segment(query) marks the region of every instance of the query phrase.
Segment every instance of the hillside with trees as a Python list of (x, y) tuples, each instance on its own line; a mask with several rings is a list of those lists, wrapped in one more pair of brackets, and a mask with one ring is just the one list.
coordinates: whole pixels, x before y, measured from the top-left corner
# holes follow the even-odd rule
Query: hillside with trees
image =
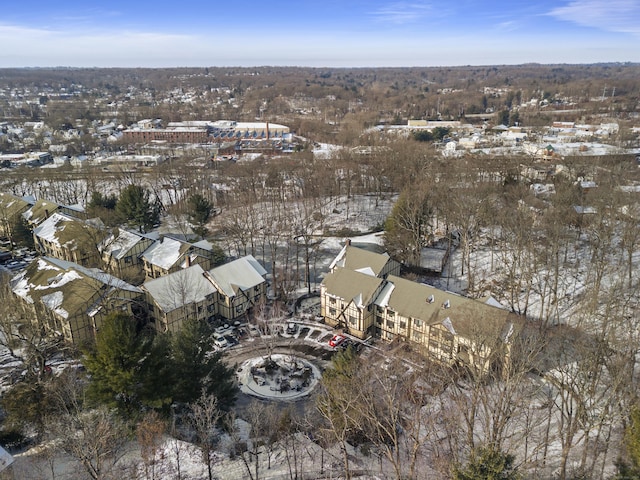
[[(635, 64), (531, 65), (355, 69), (291, 68), (53, 69), (0, 69), (0, 152), (3, 160), (0, 191), (22, 198), (46, 199), (69, 211), (81, 211), (96, 229), (113, 234), (130, 230), (151, 242), (169, 239), (208, 244), (212, 266), (250, 254), (267, 271), (268, 299), (237, 322), (244, 335), (238, 347), (216, 347), (220, 329), (237, 328), (229, 320), (201, 321), (196, 307), (176, 332), (159, 332), (149, 300), (110, 314), (95, 329), (94, 342), (75, 346), (64, 342), (62, 332), (32, 320), (50, 305), (31, 305), (15, 295), (18, 270), (3, 273), (0, 312), (2, 363), (0, 444), (21, 457), (15, 478), (64, 478), (62, 463), (82, 471), (77, 478), (332, 478), (585, 478), (640, 479), (638, 391), (640, 218), (640, 66)], [(480, 371), (459, 363), (451, 365), (436, 361), (406, 338), (389, 339), (374, 335), (343, 350), (327, 347), (333, 332), (320, 318), (318, 303), (323, 278), (347, 238), (389, 255), (402, 264), (401, 277), (476, 300), (493, 302), (522, 320), (517, 329), (499, 333), (508, 346), (508, 366)], [(248, 349), (268, 358), (275, 351), (312, 357), (324, 374), (311, 397), (293, 404), (252, 399), (239, 389), (237, 372)], [(284, 124), (292, 130), (289, 148), (242, 152), (241, 141), (186, 144), (165, 141), (127, 142), (120, 133), (144, 125), (219, 120)], [(34, 228), (26, 218), (5, 214), (0, 223), (12, 259), (29, 248)], [(14, 157), (52, 150), (55, 159), (44, 165), (17, 164)], [(104, 159), (161, 156), (158, 164), (105, 164)], [(144, 270), (122, 278), (136, 288), (144, 286)], [(484, 346), (489, 342), (479, 330), (468, 333)], [(175, 269), (191, 268), (192, 255)], [(285, 333), (289, 323), (297, 324), (295, 334)], [(194, 285), (173, 285), (186, 293)], [(479, 314), (476, 324), (491, 323)]]

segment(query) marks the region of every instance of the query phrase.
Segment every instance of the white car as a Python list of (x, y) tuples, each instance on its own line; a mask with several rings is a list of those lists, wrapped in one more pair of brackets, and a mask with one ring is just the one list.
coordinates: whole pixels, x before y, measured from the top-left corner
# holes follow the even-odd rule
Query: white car
[(290, 322), (287, 325), (286, 329), (286, 333), (290, 335), (294, 335), (298, 330), (298, 326), (296, 323)]
[(217, 336), (215, 337), (214, 338), (214, 345), (219, 349), (224, 349), (226, 348), (230, 345), (224, 336)]

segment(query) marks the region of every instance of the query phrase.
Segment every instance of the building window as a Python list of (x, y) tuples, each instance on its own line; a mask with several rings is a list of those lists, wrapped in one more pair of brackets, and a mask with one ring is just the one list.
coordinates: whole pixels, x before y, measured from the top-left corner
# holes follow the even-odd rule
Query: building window
[(125, 264), (131, 264), (132, 262), (132, 257), (130, 256), (128, 256), (124, 258)]
[(330, 308), (329, 311), (330, 316), (335, 317), (336, 315), (336, 309), (334, 308)]
[(405, 330), (406, 328), (406, 321), (402, 320), (401, 322), (400, 320), (400, 329)]
[(336, 299), (332, 297), (330, 297), (329, 300), (330, 304), (335, 305), (336, 303)]
[(418, 319), (414, 319), (413, 322), (415, 327), (416, 327), (420, 328), (422, 325), (422, 321)]
[(395, 317), (395, 311), (391, 310), (388, 309), (387, 311), (387, 315), (392, 318)]
[(422, 340), (422, 333), (415, 331), (414, 330), (412, 336), (414, 341), (419, 342), (423, 341)]
[(214, 306), (213, 304), (209, 304), (207, 307), (207, 311), (210, 313), (214, 311)]
[(386, 323), (387, 328), (392, 329), (394, 328), (394, 322), (391, 320), (387, 320)]
[(357, 321), (356, 317), (352, 315), (349, 315), (349, 323), (352, 325), (356, 325)]

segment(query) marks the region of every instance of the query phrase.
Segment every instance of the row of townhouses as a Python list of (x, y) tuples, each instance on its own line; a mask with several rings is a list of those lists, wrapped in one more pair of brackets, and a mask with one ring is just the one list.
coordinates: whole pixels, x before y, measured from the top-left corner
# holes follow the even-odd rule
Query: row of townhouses
[(506, 310), (490, 297), (472, 299), (399, 277), (400, 265), (387, 255), (372, 252), (352, 246), (348, 242), (330, 266), (330, 271), (321, 284), (321, 312), (328, 324), (359, 338), (377, 337), (388, 341), (399, 340), (410, 342), (426, 355), (443, 363), (469, 365), (485, 372), (503, 362), (510, 352), (510, 339), (520, 323), (520, 317)]
[[(37, 321), (76, 344), (92, 341), (105, 315), (116, 310), (147, 317), (159, 332), (177, 332), (189, 318), (234, 321), (246, 315), (256, 305), (266, 300), (266, 271), (254, 257), (246, 256), (215, 267), (212, 245), (205, 241), (194, 243), (168, 236), (156, 237), (122, 229), (108, 230), (98, 222), (71, 216), (75, 211), (50, 202), (20, 203), (21, 199), (3, 193), (0, 198), (5, 214), (21, 215), (32, 223), (35, 244), (40, 256), (12, 280), (12, 289)], [(511, 337), (520, 324), (520, 317), (502, 308), (492, 297), (471, 299), (400, 277), (400, 264), (386, 255), (354, 247), (348, 242), (333, 261), (321, 285), (321, 313), (327, 324), (360, 338), (376, 337), (386, 341), (401, 340), (410, 342), (428, 356), (444, 363), (472, 365), (485, 371), (493, 367), (494, 361), (509, 355)], [(126, 279), (145, 279), (129, 283)]]
[[(5, 194), (0, 194), (0, 206), (3, 210), (2, 234), (15, 223), (15, 217), (20, 215), (31, 224), (36, 250), (40, 255), (11, 281), (12, 290), (19, 297), (33, 320), (72, 343), (81, 344), (92, 341), (105, 316), (114, 311), (124, 311), (148, 320), (159, 332), (176, 332), (188, 318), (234, 321), (244, 316), (257, 304), (267, 299), (266, 271), (254, 257), (246, 256), (216, 267), (213, 246), (207, 241), (192, 243), (168, 236), (150, 236), (122, 229), (107, 229), (97, 220), (84, 220), (82, 215), (73, 216), (73, 209), (44, 201), (32, 202)], [(131, 283), (124, 279), (141, 279)]]

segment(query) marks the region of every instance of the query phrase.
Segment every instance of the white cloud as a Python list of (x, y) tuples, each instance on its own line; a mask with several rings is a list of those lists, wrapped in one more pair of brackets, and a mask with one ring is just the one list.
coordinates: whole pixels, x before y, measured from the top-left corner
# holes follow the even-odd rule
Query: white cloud
[(558, 19), (575, 23), (582, 26), (591, 27), (614, 32), (629, 33), (636, 35), (640, 35), (640, 1), (636, 0), (573, 0), (565, 6), (554, 8), (548, 14)]
[(429, 3), (420, 3), (398, 2), (380, 8), (369, 14), (375, 17), (378, 21), (387, 23), (400, 24), (412, 23), (424, 18), (429, 14), (432, 13), (432, 5)]
[(202, 55), (207, 53), (207, 48), (201, 38), (195, 35), (169, 34), (153, 32), (136, 32), (119, 30), (109, 31), (62, 31), (47, 29), (41, 29), (10, 25), (0, 25), (0, 44), (11, 45), (13, 47), (0, 53), (0, 66), (57, 66), (61, 65), (82, 66), (136, 66), (154, 59), (170, 58), (179, 66), (182, 58), (186, 61), (193, 58), (193, 54)]

